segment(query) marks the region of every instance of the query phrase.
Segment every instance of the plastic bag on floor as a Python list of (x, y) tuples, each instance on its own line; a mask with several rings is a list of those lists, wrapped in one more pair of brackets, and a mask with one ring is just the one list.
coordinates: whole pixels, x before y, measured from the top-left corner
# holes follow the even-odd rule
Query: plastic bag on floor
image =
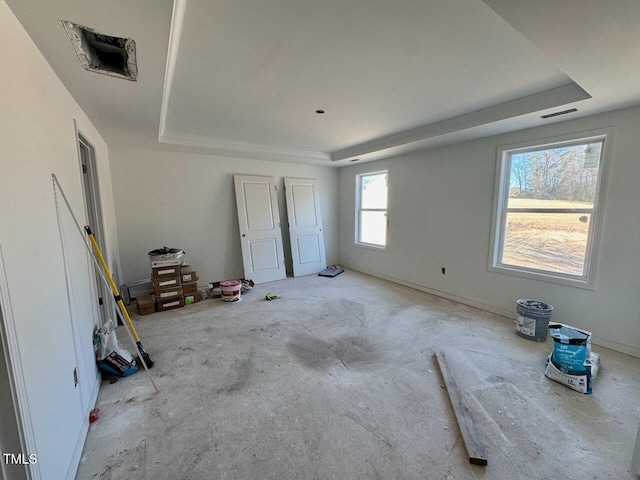
[(592, 381), (595, 377), (599, 368), (599, 356), (591, 351), (591, 333), (571, 326), (553, 322), (548, 325), (549, 335), (554, 339), (554, 348), (548, 359), (545, 374), (548, 378), (563, 384), (574, 390), (587, 394), (592, 394)]
[(124, 377), (131, 375), (138, 369), (133, 355), (119, 343), (116, 336), (114, 323), (110, 318), (104, 325), (97, 330), (94, 336), (94, 348), (98, 367), (109, 374)]

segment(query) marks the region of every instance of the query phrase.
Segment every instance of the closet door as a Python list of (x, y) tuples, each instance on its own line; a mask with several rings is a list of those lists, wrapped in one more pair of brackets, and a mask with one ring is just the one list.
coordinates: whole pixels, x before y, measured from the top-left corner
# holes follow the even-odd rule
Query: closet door
[(284, 182), (293, 262), (294, 277), (318, 273), (326, 268), (325, 250), (318, 190), (315, 179), (284, 178)]
[(245, 279), (252, 279), (256, 284), (279, 280), (286, 278), (286, 274), (275, 182), (273, 177), (234, 175), (234, 180), (244, 268)]

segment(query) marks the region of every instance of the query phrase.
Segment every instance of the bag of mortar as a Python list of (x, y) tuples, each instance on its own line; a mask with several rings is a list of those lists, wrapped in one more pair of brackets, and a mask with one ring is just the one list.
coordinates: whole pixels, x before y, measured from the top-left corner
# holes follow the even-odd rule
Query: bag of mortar
[(592, 394), (592, 381), (595, 377), (599, 368), (599, 356), (591, 351), (591, 332), (560, 323), (550, 322), (548, 327), (549, 335), (554, 339), (554, 347), (547, 361), (546, 376), (551, 379), (582, 393)]
[(123, 377), (133, 374), (138, 368), (132, 354), (120, 344), (116, 336), (114, 322), (110, 318), (104, 325), (97, 330), (94, 336), (94, 348), (98, 367), (102, 370), (112, 375)]

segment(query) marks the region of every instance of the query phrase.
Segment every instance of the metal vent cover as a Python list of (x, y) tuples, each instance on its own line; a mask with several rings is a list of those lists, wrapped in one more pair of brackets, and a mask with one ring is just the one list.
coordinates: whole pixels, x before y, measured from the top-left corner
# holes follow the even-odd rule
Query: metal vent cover
[(545, 119), (552, 118), (558, 116), (567, 114), (577, 112), (576, 108), (566, 110), (557, 112), (541, 116), (541, 118)]

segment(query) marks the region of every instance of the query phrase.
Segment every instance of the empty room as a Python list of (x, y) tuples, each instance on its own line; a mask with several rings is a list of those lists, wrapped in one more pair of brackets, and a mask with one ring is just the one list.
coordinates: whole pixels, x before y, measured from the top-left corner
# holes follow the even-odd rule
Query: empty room
[(0, 480), (247, 479), (638, 479), (640, 475), (640, 31), (640, 3), (634, 0), (532, 1), (516, 0), (209, 0), (0, 0), (0, 338)]

